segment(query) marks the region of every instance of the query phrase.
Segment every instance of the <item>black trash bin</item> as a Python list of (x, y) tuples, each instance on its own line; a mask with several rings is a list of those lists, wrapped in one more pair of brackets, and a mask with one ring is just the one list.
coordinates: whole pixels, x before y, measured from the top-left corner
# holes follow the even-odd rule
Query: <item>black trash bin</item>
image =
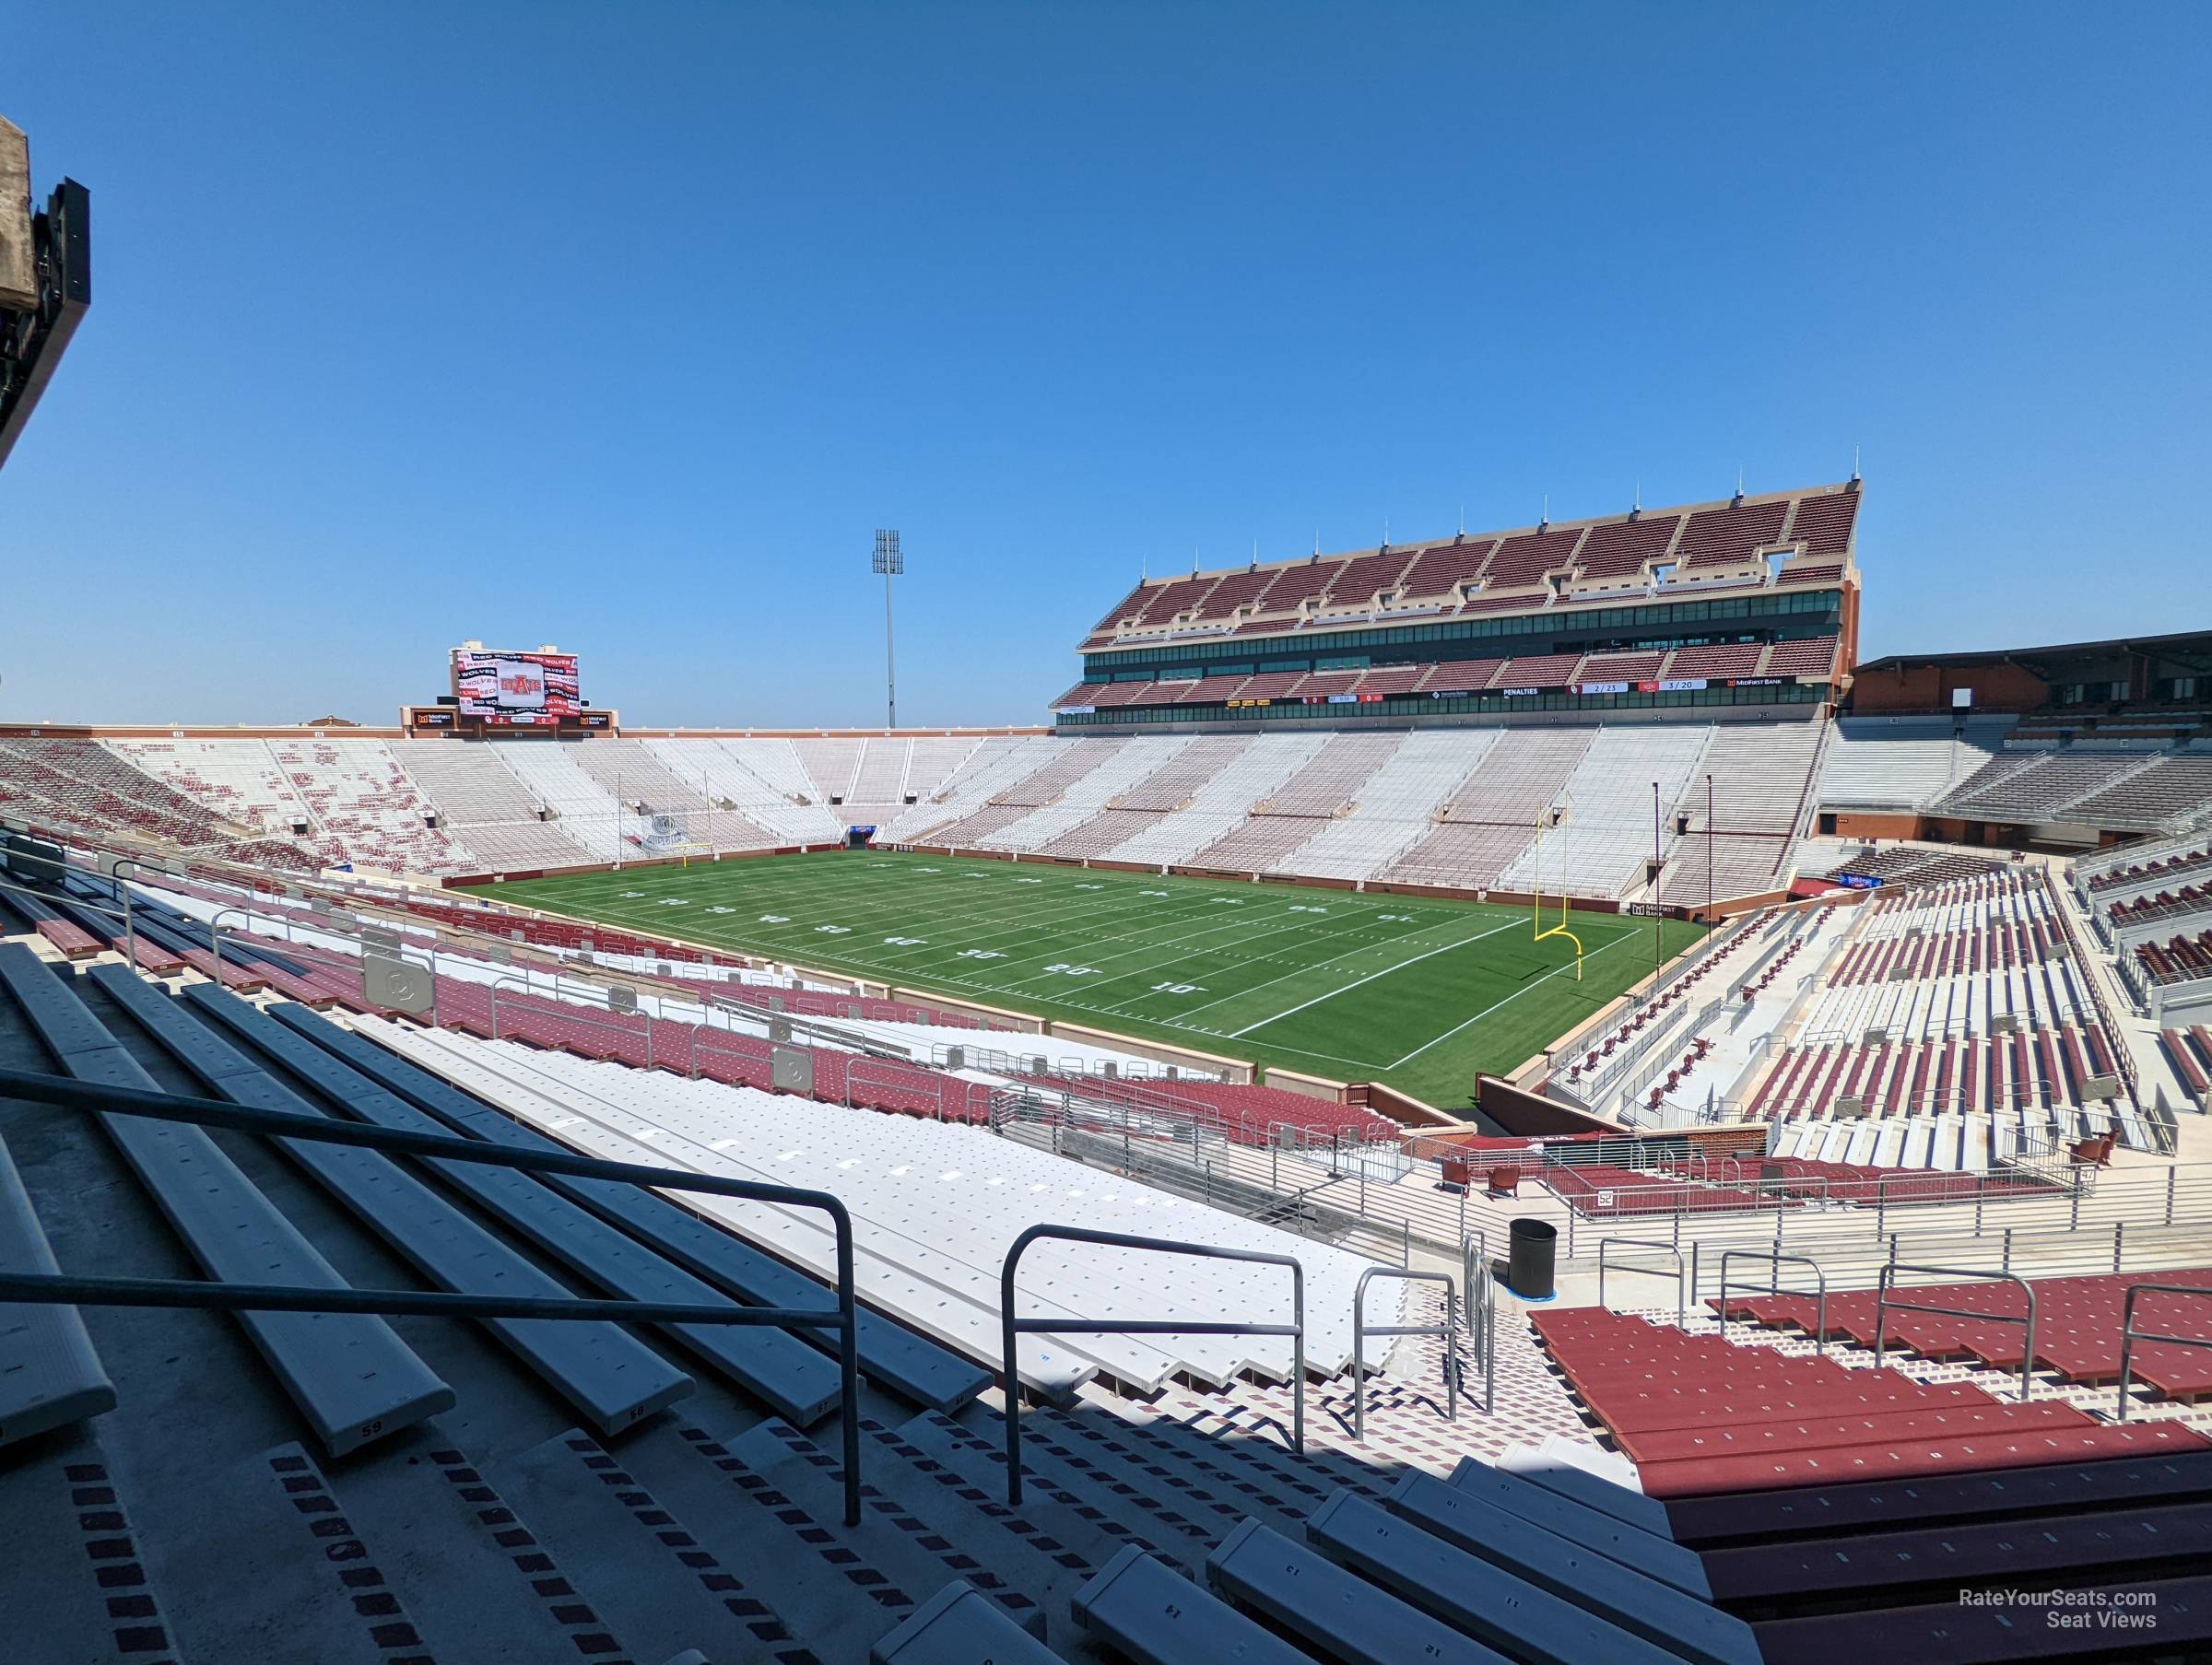
[(1525, 1218), (1511, 1221), (1507, 1285), (1514, 1294), (1525, 1299), (1549, 1299), (1555, 1293), (1556, 1226), (1540, 1219)]

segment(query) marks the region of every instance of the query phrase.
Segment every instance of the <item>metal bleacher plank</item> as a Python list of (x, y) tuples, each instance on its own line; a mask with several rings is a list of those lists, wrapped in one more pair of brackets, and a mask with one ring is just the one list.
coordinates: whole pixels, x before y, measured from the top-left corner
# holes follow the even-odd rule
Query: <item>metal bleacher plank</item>
[(1970, 1469), (1991, 1471), (2141, 1455), (2159, 1449), (2206, 1449), (2206, 1438), (2183, 1424), (2152, 1422), (2124, 1425), (2054, 1425), (2014, 1433), (2002, 1429), (1940, 1441), (1919, 1434), (1860, 1446), (1731, 1457), (1712, 1457), (1641, 1465), (1642, 1479), (1650, 1495), (1665, 1497), (1712, 1491), (1750, 1491), (1763, 1487), (1790, 1488), (1877, 1478), (1924, 1478), (1949, 1471)]
[(1205, 1577), (1217, 1593), (1258, 1614), (1312, 1650), (1345, 1665), (1399, 1665), (1405, 1661), (1434, 1661), (1441, 1665), (1501, 1665), (1506, 1657), (1409, 1606), (1258, 1521), (1249, 1519), (1233, 1529), (1207, 1558)]
[(1705, 1665), (1753, 1665), (1759, 1657), (1755, 1641), (1745, 1624), (1657, 1577), (1500, 1508), (1475, 1493), (1415, 1472), (1405, 1476), (1386, 1502), (1393, 1514), (1453, 1546), (1483, 1557), (1531, 1584), (1573, 1602), (1622, 1629)]
[(1662, 1581), (1692, 1597), (1709, 1601), (1712, 1595), (1699, 1556), (1666, 1538), (1629, 1525), (1616, 1517), (1571, 1499), (1557, 1492), (1472, 1457), (1462, 1460), (1449, 1481), (1454, 1490), (1480, 1498), (1500, 1511)]
[[(76, 1306), (55, 1305), (13, 1305), (0, 1308), (0, 1447), (111, 1411), (117, 1397)], [(4, 1141), (0, 1141), (0, 1271), (54, 1275), (60, 1269)]]
[[(437, 1287), (453, 1292), (569, 1299), (572, 1293), (381, 1153), (305, 1141), (278, 1140), (286, 1154)], [(491, 1319), (478, 1322), (605, 1434), (629, 1426), (691, 1392), (693, 1382), (616, 1324), (590, 1320)], [(116, 965), (88, 974), (215, 1096), (254, 1108), (319, 1119), (320, 1112), (182, 1010), (171, 996)]]
[(1843, 1540), (1819, 1539), (1705, 1551), (1716, 1601), (1785, 1611), (1847, 1594), (1855, 1600), (1927, 1600), (1937, 1588), (1952, 1591), (1993, 1584), (2014, 1589), (2056, 1588), (2092, 1579), (2119, 1565), (2140, 1577), (2179, 1576), (2212, 1565), (2212, 1503), (2186, 1502), (2110, 1511), (2084, 1518), (2043, 1518), (2026, 1530), (2017, 1521), (1917, 1526)]
[[(730, 1302), (726, 1295), (628, 1237), (612, 1225), (528, 1174), (467, 1163), (430, 1160), (424, 1165), (526, 1241), (604, 1290), (640, 1300), (716, 1306)], [(368, 1080), (292, 1027), (209, 983), (186, 988), (183, 998), (241, 1041), (365, 1121), (388, 1128), (451, 1136), (445, 1125)], [(659, 1327), (716, 1370), (804, 1426), (821, 1420), (838, 1402), (838, 1374), (832, 1359), (785, 1333), (756, 1328), (676, 1324)]]
[(2175, 1499), (2212, 1500), (2212, 1451), (2155, 1452), (2124, 1459), (1757, 1492), (1681, 1497), (1665, 1505), (1674, 1537), (1702, 1548), (1798, 1537), (1838, 1537), (1905, 1526), (2030, 1518), (2050, 1514), (2072, 1516)]
[[(324, 1258), (260, 1192), (199, 1127), (137, 1117), (101, 1115), (104, 1130), (207, 1276), (217, 1280), (340, 1289), (347, 1285)], [(347, 1314), (238, 1313), (240, 1323), (327, 1451), (341, 1455), (452, 1407), (455, 1395), (379, 1318)], [(159, 1086), (88, 1010), (69, 985), (22, 946), (0, 944), (0, 979), (68, 1076), (86, 1083), (159, 1092)]]
[(1307, 1524), (1308, 1541), (1331, 1560), (1453, 1627), (1519, 1659), (1569, 1665), (1602, 1660), (1608, 1665), (1667, 1665), (1682, 1656), (1629, 1632), (1476, 1554), (1461, 1550), (1346, 1490), (1335, 1494)]
[(2022, 1665), (2023, 1661), (2135, 1658), (2176, 1661), (2212, 1659), (2212, 1575), (2065, 1588), (2065, 1605), (2030, 1599), (1974, 1605), (1957, 1597), (1924, 1604), (1775, 1620), (1756, 1625), (1767, 1659), (1790, 1665), (1865, 1665), (1865, 1660), (1941, 1660), (1946, 1665)]
[[(801, 1307), (829, 1303), (830, 1294), (822, 1284), (667, 1200), (616, 1181), (547, 1176), (547, 1182), (701, 1278), (749, 1304)], [(460, 1133), (518, 1149), (565, 1149), (356, 1032), (294, 1007), (279, 1004), (271, 1014), (405, 1101), (435, 1116)], [(862, 1371), (870, 1380), (917, 1405), (948, 1413), (967, 1402), (994, 1379), (990, 1372), (888, 1319), (863, 1311), (859, 1328)], [(807, 1332), (800, 1338), (828, 1352), (837, 1345), (833, 1333)]]
[(1303, 1665), (1305, 1656), (1189, 1581), (1159, 1558), (1133, 1545), (1120, 1553), (1072, 1598), (1071, 1611), (1077, 1624), (1138, 1665)]
[(1059, 1657), (1027, 1634), (994, 1603), (964, 1580), (955, 1580), (921, 1603), (899, 1626), (870, 1647), (869, 1665), (977, 1665), (978, 1660), (995, 1665), (1059, 1665)]

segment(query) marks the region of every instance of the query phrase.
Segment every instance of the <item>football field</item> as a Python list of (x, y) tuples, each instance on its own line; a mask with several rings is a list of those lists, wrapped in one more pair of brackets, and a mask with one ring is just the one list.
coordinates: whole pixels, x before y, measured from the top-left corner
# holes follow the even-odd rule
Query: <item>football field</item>
[[(1528, 908), (912, 854), (847, 851), (648, 868), (502, 884), (502, 901), (745, 952), (1338, 1079), (1378, 1080), (1443, 1108), (1465, 1108), (1477, 1070), (1510, 1070), (1653, 968), (1653, 921), (1590, 912), (1569, 916), (1585, 954), (1581, 981), (1566, 939), (1537, 941)], [(1697, 938), (1699, 926), (1665, 921), (1661, 948), (1670, 957)]]

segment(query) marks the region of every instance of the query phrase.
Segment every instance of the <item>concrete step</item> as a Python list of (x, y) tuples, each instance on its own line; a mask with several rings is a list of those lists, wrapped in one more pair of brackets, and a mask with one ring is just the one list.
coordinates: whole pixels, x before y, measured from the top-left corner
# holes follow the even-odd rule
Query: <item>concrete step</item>
[[(1447, 1475), (1465, 1451), (1453, 1448), (1452, 1425), (1430, 1408), (1425, 1396), (1392, 1387), (1370, 1394), (1365, 1443), (1353, 1438), (1349, 1395), (1310, 1393), (1306, 1419), (1307, 1458), (1325, 1490), (1343, 1484), (1386, 1490), (1409, 1468)], [(1184, 1393), (1163, 1395), (1153, 1407), (1198, 1436), (1241, 1437), (1262, 1447), (1287, 1450), (1294, 1421), (1288, 1396), (1260, 1395), (1248, 1389), (1233, 1394), (1202, 1395)], [(1402, 1427), (1406, 1423), (1422, 1431), (1418, 1441)]]
[(392, 1665), (433, 1655), (407, 1606), (406, 1592), (389, 1580), (385, 1557), (403, 1545), (382, 1533), (371, 1539), (348, 1517), (317, 1462), (300, 1443), (286, 1443), (207, 1473), (199, 1491), (171, 1490), (161, 1520), (145, 1520), (147, 1565), (165, 1592), (187, 1657), (201, 1660), (252, 1659), (276, 1665)]
[(1135, 1404), (1121, 1412), (1131, 1436), (1181, 1454), (1202, 1472), (1211, 1474), (1253, 1506), (1253, 1513), (1285, 1514), (1300, 1523), (1335, 1491), (1347, 1485), (1379, 1500), (1405, 1470), (1398, 1464), (1365, 1466), (1310, 1444), (1307, 1455), (1300, 1455), (1271, 1427), (1251, 1429), (1231, 1425), (1206, 1432), (1154, 1405)]
[[(1018, 1625), (1042, 1640), (1048, 1628), (1046, 1589), (1029, 1555), (994, 1523), (971, 1509), (947, 1531), (912, 1505), (909, 1495), (923, 1490), (941, 1494), (945, 1488), (912, 1472), (901, 1460), (873, 1439), (863, 1444), (863, 1520), (857, 1531), (842, 1527), (843, 1468), (839, 1453), (779, 1418), (768, 1421), (724, 1444), (696, 1429), (685, 1431), (697, 1451), (713, 1464), (729, 1484), (782, 1517), (800, 1510), (837, 1542), (839, 1552), (821, 1545), (821, 1559), (835, 1571), (841, 1550), (855, 1554), (902, 1589), (926, 1596), (957, 1577), (980, 1591)], [(935, 1498), (932, 1510), (943, 1513), (942, 1498)]]
[(1277, 1530), (1294, 1535), (1301, 1530), (1304, 1513), (1294, 1500), (1225, 1469), (1194, 1451), (1142, 1435), (1104, 1406), (1084, 1405), (1069, 1412), (1053, 1408), (1032, 1411), (1025, 1421), (1025, 1445), (1032, 1426), (1048, 1429), (1070, 1450), (1095, 1466), (1096, 1476), (1166, 1497), (1193, 1521), (1212, 1530), (1218, 1540), (1248, 1518), (1257, 1518)]
[(719, 1558), (624, 1465), (638, 1451), (672, 1446), (680, 1457), (689, 1453), (670, 1429), (655, 1428), (612, 1454), (589, 1435), (574, 1429), (488, 1465), (485, 1476), (507, 1505), (526, 1517), (545, 1551), (566, 1566), (588, 1569), (600, 1618), (643, 1661), (661, 1661), (695, 1647), (713, 1660), (774, 1661), (774, 1665), (821, 1665), (822, 1658), (793, 1631), (767, 1596), (782, 1597), (769, 1568), (750, 1554), (730, 1562)]
[[(726, 1566), (742, 1567), (755, 1586), (771, 1593), (778, 1612), (824, 1665), (859, 1665), (874, 1641), (889, 1631), (953, 1576), (938, 1565), (919, 1576), (911, 1559), (897, 1557), (887, 1541), (891, 1530), (869, 1518), (855, 1535), (843, 1534), (841, 1505), (817, 1512), (795, 1504), (740, 1460), (733, 1472), (719, 1467), (727, 1451), (697, 1429), (677, 1431), (675, 1438), (633, 1444), (622, 1453), (630, 1478), (659, 1505), (698, 1530), (697, 1548)], [(896, 1577), (881, 1565), (888, 1560), (898, 1565)]]
[[(1200, 1567), (1208, 1550), (1226, 1530), (1210, 1531), (1158, 1499), (1154, 1507), (1090, 1483), (1065, 1458), (1059, 1441), (1049, 1429), (1039, 1429), (1040, 1439), (1024, 1421), (1024, 1506), (1052, 1513), (1055, 1536), (1099, 1569), (1131, 1544), (1160, 1555), (1187, 1573)], [(920, 1448), (1003, 1504), (1006, 1489), (1003, 1422), (996, 1411), (980, 1401), (964, 1408), (957, 1420), (930, 1412), (915, 1418), (901, 1431)]]
[[(891, 1428), (872, 1421), (864, 1424), (868, 1472), (940, 1534), (1004, 1573), (1017, 1589), (1033, 1597), (1046, 1614), (1047, 1638), (1055, 1652), (1071, 1660), (1105, 1661), (1106, 1656), (1069, 1623), (1069, 1600), (1100, 1568), (1059, 1538), (1061, 1511), (1041, 1497), (1017, 1509), (1005, 1505), (1003, 1489), (980, 1486), (934, 1456), (918, 1442), (910, 1425)], [(1050, 1530), (1037, 1523), (1038, 1503), (1053, 1517)]]
[(593, 1571), (590, 1563), (564, 1564), (465, 1454), (434, 1424), (405, 1446), (329, 1476), (346, 1516), (367, 1542), (386, 1545), (382, 1568), (442, 1659), (579, 1657), (599, 1665), (659, 1665), (656, 1659), (638, 1661), (603, 1621), (590, 1598), (577, 1589), (573, 1577)]
[(51, 1569), (37, 1579), (37, 1599), (0, 1602), (6, 1624), (7, 1657), (30, 1660), (103, 1660), (120, 1657), (151, 1665), (181, 1665), (186, 1657), (141, 1551), (132, 1503), (89, 1425), (76, 1425), (11, 1450), (0, 1494), (0, 1565), (19, 1579), (31, 1568)]

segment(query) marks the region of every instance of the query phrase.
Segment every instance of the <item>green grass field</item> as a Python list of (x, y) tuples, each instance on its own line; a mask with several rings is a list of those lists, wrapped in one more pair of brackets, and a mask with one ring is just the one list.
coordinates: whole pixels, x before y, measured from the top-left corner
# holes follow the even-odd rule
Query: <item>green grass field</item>
[[(1583, 980), (1575, 980), (1572, 946), (1561, 938), (1536, 942), (1528, 909), (1318, 889), (867, 851), (701, 862), (504, 884), (498, 893), (508, 903), (668, 935), (1339, 1079), (1378, 1080), (1442, 1108), (1465, 1107), (1477, 1071), (1511, 1069), (1653, 968), (1651, 920), (1577, 912), (1569, 920), (1585, 953)], [(1670, 957), (1697, 938), (1699, 926), (1666, 921), (1663, 950)]]

